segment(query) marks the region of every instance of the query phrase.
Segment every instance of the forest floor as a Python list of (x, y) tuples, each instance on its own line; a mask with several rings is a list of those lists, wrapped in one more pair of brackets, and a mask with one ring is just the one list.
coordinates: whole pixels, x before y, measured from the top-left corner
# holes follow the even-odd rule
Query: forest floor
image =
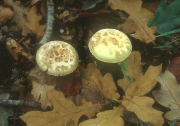
[[(178, 29), (180, 25), (178, 21), (180, 1), (176, 0), (172, 1), (160, 0), (135, 0), (62, 0), (52, 0), (4, 0), (0, 2), (0, 126), (98, 126), (180, 126), (180, 89), (180, 34), (173, 31)], [(36, 62), (36, 53), (41, 45), (40, 42), (44, 43), (53, 40), (65, 41), (73, 46), (76, 50), (79, 56), (79, 63), (77, 69), (69, 75), (63, 76), (52, 76), (40, 70)], [(93, 56), (89, 50), (88, 45), (90, 39), (95, 33), (102, 29), (116, 29), (125, 33), (130, 39), (132, 46), (132, 51), (129, 57), (124, 62), (126, 65), (122, 66), (118, 63), (108, 63), (100, 61)], [(125, 75), (129, 75), (130, 81)], [(45, 32), (48, 27), (49, 31)]]

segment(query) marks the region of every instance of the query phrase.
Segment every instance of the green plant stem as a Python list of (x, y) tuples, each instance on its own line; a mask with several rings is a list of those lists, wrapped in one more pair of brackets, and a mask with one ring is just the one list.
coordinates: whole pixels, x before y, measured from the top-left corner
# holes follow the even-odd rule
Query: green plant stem
[(129, 83), (132, 82), (132, 79), (129, 75), (128, 71), (127, 70), (127, 66), (128, 64), (126, 60), (125, 60), (121, 62), (120, 61), (119, 65), (122, 72), (125, 78), (127, 79)]
[(176, 120), (173, 120), (170, 125), (171, 126), (175, 126), (176, 121), (177, 123), (177, 118)]

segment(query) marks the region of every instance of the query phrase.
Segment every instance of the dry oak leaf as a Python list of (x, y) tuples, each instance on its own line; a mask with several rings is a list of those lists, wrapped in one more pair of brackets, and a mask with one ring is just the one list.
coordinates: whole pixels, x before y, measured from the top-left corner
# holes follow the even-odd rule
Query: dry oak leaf
[(149, 20), (153, 18), (153, 13), (146, 9), (141, 7), (142, 5), (142, 1), (140, 0), (108, 0), (108, 2), (111, 8), (117, 10), (122, 10), (128, 13), (129, 15), (128, 19), (126, 19), (126, 22), (124, 24), (120, 25), (120, 28), (123, 29), (124, 32), (130, 34), (130, 33), (134, 33), (135, 34), (131, 34), (131, 36), (142, 41), (146, 43), (149, 43), (155, 40), (155, 38), (156, 38), (154, 34), (156, 30), (153, 26), (153, 28), (148, 27), (147, 25), (149, 21)]
[(122, 118), (121, 118), (123, 111), (122, 107), (115, 107), (111, 110), (109, 110), (102, 112), (101, 112), (97, 114), (97, 118), (93, 119), (90, 119), (79, 124), (79, 126), (124, 126), (124, 122)]
[[(141, 56), (140, 52), (136, 51), (133, 51), (129, 57), (127, 59), (127, 72), (132, 79), (132, 80), (136, 81), (135, 80), (143, 75), (142, 68)], [(124, 79), (119, 79), (117, 82), (118, 84), (123, 90), (125, 92), (127, 88), (130, 83), (126, 78), (122, 78)]]
[(32, 0), (31, 3), (31, 5), (33, 5), (40, 1), (41, 0)]
[(40, 70), (38, 66), (35, 67), (30, 71), (29, 76), (31, 78), (32, 84), (32, 88), (31, 93), (33, 96), (34, 100), (41, 103), (41, 105), (42, 109), (46, 109), (48, 106), (51, 107), (51, 103), (49, 101), (47, 97), (47, 92), (50, 90), (54, 89), (56, 85), (57, 79), (57, 77), (52, 76), (48, 75), (44, 72)]
[(4, 0), (4, 3), (7, 5), (11, 6), (13, 8), (14, 14), (13, 19), (16, 23), (19, 29), (20, 28), (22, 31), (22, 35), (25, 36), (29, 33), (30, 33), (29, 29), (27, 29), (26, 25), (25, 27), (26, 18), (24, 17), (25, 13), (29, 10), (28, 9), (27, 7), (23, 7), (21, 6), (19, 1), (8, 0)]
[(160, 65), (156, 66), (149, 66), (147, 70), (143, 76), (141, 76), (138, 78), (133, 82), (129, 85), (128, 86), (128, 87), (125, 93), (126, 96), (132, 96), (130, 97), (137, 96), (142, 96), (146, 94), (152, 90), (156, 84), (157, 83), (156, 78), (161, 72), (162, 66), (163, 65)]
[(179, 82), (177, 83), (180, 83), (180, 56), (173, 58), (170, 63), (168, 67), (168, 70), (173, 73), (173, 75), (177, 78), (175, 79)]
[(18, 61), (19, 60), (19, 56), (23, 56), (29, 60), (29, 61), (33, 62), (34, 58), (34, 56), (28, 52), (22, 47), (24, 46), (21, 46), (18, 42), (11, 38), (8, 38), (6, 42), (6, 46), (9, 52), (13, 58), (14, 60)]
[(31, 93), (33, 96), (34, 100), (41, 103), (42, 110), (43, 109), (47, 109), (45, 108), (50, 107), (52, 106), (48, 99), (47, 98), (47, 92), (50, 90), (54, 89), (56, 87), (53, 85), (40, 84), (36, 81), (33, 81), (32, 84), (32, 89)]
[[(86, 94), (86, 96), (94, 95), (98, 96), (102, 95), (103, 98), (103, 96), (107, 99), (118, 99), (120, 96), (118, 92), (117, 93), (117, 89), (115, 83), (111, 74), (109, 73), (107, 73), (103, 76), (100, 72), (95, 65), (96, 64), (90, 63), (89, 63), (87, 67), (84, 71), (84, 76), (85, 76), (82, 80), (82, 92), (91, 92), (93, 93), (89, 94)], [(95, 91), (97, 92), (93, 92), (91, 91)]]
[(95, 115), (95, 113), (99, 111), (101, 107), (100, 105), (96, 105), (91, 103), (85, 103), (81, 106), (77, 106), (71, 101), (65, 98), (62, 92), (59, 92), (55, 90), (52, 90), (48, 92), (48, 98), (50, 102), (51, 102), (53, 106), (53, 110), (51, 111), (46, 112), (40, 111), (34, 111), (28, 112), (21, 116), (20, 118), (25, 122), (27, 126), (67, 126), (77, 126), (79, 118), (83, 115), (85, 115), (90, 118), (91, 117)]
[(157, 81), (161, 84), (161, 88), (157, 90), (153, 91), (153, 95), (156, 101), (160, 104), (171, 109), (171, 110), (166, 113), (165, 114), (165, 118), (169, 120), (171, 120), (180, 119), (180, 84), (178, 84), (175, 77), (170, 71), (166, 70), (164, 73), (158, 76)]
[(14, 13), (10, 8), (5, 8), (7, 7), (0, 6), (0, 21), (1, 23), (5, 23), (8, 19), (11, 19)]
[[(143, 95), (147, 94), (148, 92), (152, 90), (152, 89), (155, 85), (157, 83), (156, 78), (160, 73), (162, 68), (162, 65), (156, 66), (149, 66), (147, 70), (143, 76), (141, 69), (140, 54), (133, 52), (135, 55), (133, 56), (138, 56), (138, 59), (135, 63), (135, 59), (129, 59), (132, 63), (128, 64), (129, 65), (133, 65), (133, 61), (138, 67), (136, 70), (134, 67), (134, 69), (130, 67), (131, 69), (139, 71), (140, 72), (137, 77), (133, 74), (131, 74), (132, 77), (136, 77), (132, 79), (134, 79), (134, 81), (127, 85), (125, 92), (125, 96), (123, 98), (122, 103), (125, 108), (129, 111), (133, 112), (137, 115), (139, 119), (145, 122), (151, 123), (155, 126), (162, 126), (163, 123), (162, 112), (156, 110), (152, 108), (154, 101), (152, 98), (144, 97)], [(134, 57), (129, 57), (132, 58)], [(121, 82), (123, 82), (122, 80)]]
[(36, 37), (39, 38), (44, 34), (45, 29), (45, 25), (41, 25), (40, 22), (40, 21), (42, 18), (43, 17), (37, 14), (37, 10), (36, 6), (33, 6), (30, 10), (26, 12), (27, 22), (25, 22), (25, 26), (33, 33), (36, 34)]
[(124, 96), (122, 103), (122, 104), (127, 110), (135, 113), (139, 119), (145, 122), (147, 122), (153, 124), (153, 126), (162, 126), (164, 122), (162, 115), (163, 113), (160, 111), (156, 110), (151, 106), (154, 104), (154, 100), (152, 98), (144, 96), (140, 97), (139, 96), (135, 96), (132, 98), (128, 96)]

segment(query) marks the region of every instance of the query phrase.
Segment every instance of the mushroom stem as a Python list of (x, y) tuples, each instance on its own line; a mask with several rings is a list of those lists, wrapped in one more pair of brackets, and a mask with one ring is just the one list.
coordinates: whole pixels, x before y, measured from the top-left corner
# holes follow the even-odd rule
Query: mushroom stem
[(126, 81), (127, 79), (129, 83), (133, 81), (133, 80), (130, 76), (127, 70), (127, 64), (128, 66), (127, 60), (125, 60), (117, 64), (119, 65), (121, 70), (123, 74), (126, 79)]

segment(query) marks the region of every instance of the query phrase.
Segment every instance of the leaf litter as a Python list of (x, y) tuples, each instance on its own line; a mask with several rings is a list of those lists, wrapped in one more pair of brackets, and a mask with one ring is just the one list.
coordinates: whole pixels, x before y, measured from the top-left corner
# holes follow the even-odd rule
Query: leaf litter
[[(70, 36), (75, 46), (79, 45), (80, 41), (87, 40), (89, 39), (83, 36), (91, 36), (81, 32), (83, 40), (78, 39), (79, 44), (75, 43), (79, 28), (76, 30), (71, 23), (78, 23), (78, 19), (83, 20), (79, 12), (83, 7), (87, 7), (81, 12), (85, 14), (87, 10), (96, 13), (93, 9), (100, 7), (105, 4), (111, 7), (113, 9), (108, 11), (108, 13), (114, 12), (123, 11), (129, 15), (125, 21), (120, 23), (116, 28), (121, 30), (132, 37), (132, 42), (135, 46), (135, 48), (127, 60), (127, 71), (132, 80), (132, 82), (127, 81), (126, 78), (119, 76), (115, 79), (112, 73), (106, 72), (105, 73), (97, 67), (96, 63), (90, 63), (93, 61), (86, 59), (91, 58), (88, 54), (85, 59), (82, 59), (80, 66), (74, 74), (67, 77), (52, 77), (43, 72), (35, 65), (22, 73), (25, 75), (29, 73), (27, 77), (31, 80), (32, 89), (30, 89), (35, 101), (40, 102), (42, 110), (27, 111), (20, 116), (27, 126), (38, 126), (42, 125), (53, 126), (89, 126), (87, 125), (96, 126), (119, 126), (119, 125), (123, 126), (129, 123), (124, 113), (128, 111), (136, 115), (139, 120), (147, 125), (160, 126), (164, 126), (164, 121), (169, 120), (171, 121), (180, 117), (179, 112), (180, 109), (178, 104), (179, 86), (175, 78), (170, 72), (166, 70), (165, 73), (161, 73), (163, 64), (161, 64), (154, 66), (145, 62), (143, 58), (141, 58), (142, 50), (135, 50), (137, 40), (146, 44), (151, 43), (156, 44), (156, 38), (155, 33), (157, 32), (155, 27), (148, 27), (148, 23), (153, 17), (153, 13), (142, 5), (144, 1), (138, 0), (134, 1), (130, 0), (109, 0), (107, 2), (101, 0), (97, 1), (88, 1), (83, 2), (81, 7), (77, 7), (70, 9), (74, 3), (69, 1), (62, 1), (67, 4), (62, 5), (59, 3), (55, 6), (59, 8), (56, 10), (55, 15), (60, 15), (66, 11), (70, 12), (66, 20), (74, 19), (67, 23), (67, 24), (60, 19), (54, 19), (67, 29), (73, 30), (72, 31), (73, 36)], [(37, 41), (42, 37), (47, 26), (41, 23), (44, 18), (42, 14), (38, 12), (39, 3), (43, 5), (40, 0), (33, 0), (28, 3), (21, 1), (4, 0), (4, 4), (12, 7), (12, 9), (14, 16), (9, 16), (5, 22), (12, 20), (10, 23), (15, 22), (19, 29), (22, 36), (30, 35), (33, 39), (31, 39), (29, 44), (31, 50), (25, 51), (23, 46), (18, 43), (17, 39), (14, 39), (17, 45), (16, 49), (12, 48), (8, 46), (8, 53), (17, 61), (21, 55), (30, 61), (27, 62), (33, 62), (35, 52), (31, 53)], [(159, 110), (154, 107), (155, 100), (160, 104), (170, 109), (171, 110), (165, 113)], [(12, 115), (10, 114), (1, 118), (7, 125), (7, 117)], [(160, 89), (154, 90), (158, 81), (161, 85)], [(82, 120), (83, 115), (88, 119)], [(14, 36), (10, 34), (12, 40)], [(82, 46), (86, 49), (86, 44)], [(85, 60), (86, 65), (82, 65)], [(154, 97), (150, 97), (152, 92)], [(4, 111), (8, 114), (8, 109)], [(62, 27), (60, 31), (64, 31)], [(88, 31), (92, 31), (91, 27)], [(143, 69), (145, 65), (147, 69)], [(79, 71), (81, 75), (77, 75)], [(50, 110), (46, 109), (50, 106)], [(136, 121), (133, 125), (137, 125)], [(57, 32), (56, 27), (54, 32)], [(119, 67), (117, 70), (121, 71)], [(177, 1), (175, 1), (170, 7)], [(26, 4), (32, 4), (29, 6)], [(168, 22), (172, 22), (169, 19)], [(85, 29), (83, 25), (83, 31)], [(56, 35), (55, 38), (59, 38)], [(116, 105), (113, 104), (115, 101)], [(63, 6), (68, 6), (67, 8)], [(25, 60), (20, 62), (25, 62)]]
[(155, 28), (151, 28), (147, 26), (147, 24), (152, 17), (153, 17), (153, 13), (146, 9), (141, 7), (142, 5), (142, 1), (140, 0), (135, 0), (137, 1), (131, 0), (109, 0), (108, 3), (112, 9), (117, 10), (122, 10), (128, 13), (129, 15), (129, 17), (127, 18), (125, 23), (118, 26), (126, 33), (129, 34), (133, 37), (138, 39), (146, 43), (149, 43), (154, 41), (155, 39), (155, 34), (154, 36), (155, 30)]
[(166, 113), (165, 114), (165, 118), (169, 120), (173, 120), (178, 119), (180, 118), (180, 94), (179, 89), (180, 91), (180, 86), (177, 82), (175, 77), (170, 71), (166, 70), (164, 73), (158, 76), (157, 81), (161, 84), (161, 88), (158, 90), (153, 91), (153, 95), (157, 102), (162, 105), (171, 109), (171, 110)]
[(76, 106), (72, 101), (65, 98), (62, 92), (59, 92), (55, 90), (52, 90), (48, 92), (48, 97), (49, 101), (53, 104), (53, 110), (48, 112), (35, 111), (29, 112), (21, 116), (21, 120), (22, 119), (26, 122), (27, 126), (40, 126), (44, 125), (49, 126), (65, 126), (72, 125), (77, 126), (79, 118), (84, 115), (85, 115), (90, 118), (90, 117), (94, 116), (94, 114), (100, 110), (101, 106), (96, 104), (93, 104), (89, 102), (85, 102), (80, 106)]

